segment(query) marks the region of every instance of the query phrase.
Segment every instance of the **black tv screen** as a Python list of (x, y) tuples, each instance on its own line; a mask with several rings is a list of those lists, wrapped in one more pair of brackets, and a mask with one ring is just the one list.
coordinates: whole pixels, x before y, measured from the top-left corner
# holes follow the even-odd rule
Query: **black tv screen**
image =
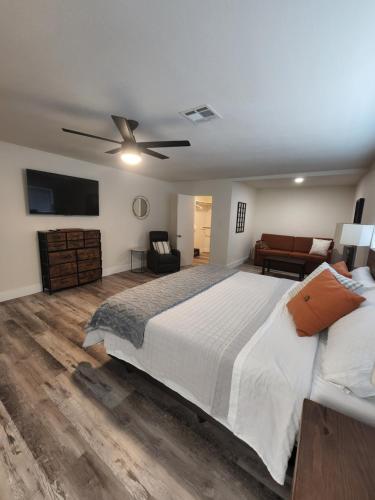
[(95, 216), (99, 215), (99, 196), (98, 181), (75, 177), (62, 175), (40, 171), (27, 169), (26, 171), (28, 198), (29, 214), (36, 214), (75, 215), (88, 215)]

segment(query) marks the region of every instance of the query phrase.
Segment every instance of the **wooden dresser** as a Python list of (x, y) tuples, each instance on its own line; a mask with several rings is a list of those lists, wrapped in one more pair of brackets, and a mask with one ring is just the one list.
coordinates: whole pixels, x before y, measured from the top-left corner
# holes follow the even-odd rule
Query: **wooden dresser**
[(100, 230), (62, 229), (60, 230), (42, 231), (38, 233), (42, 277), (43, 291), (53, 292), (58, 290), (77, 286), (94, 281), (102, 277), (101, 243)]

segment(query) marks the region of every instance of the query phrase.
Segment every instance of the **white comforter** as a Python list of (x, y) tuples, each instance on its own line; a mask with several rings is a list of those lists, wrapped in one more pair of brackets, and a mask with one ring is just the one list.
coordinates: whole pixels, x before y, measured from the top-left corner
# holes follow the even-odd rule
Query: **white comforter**
[[(240, 272), (202, 293), (174, 307), (151, 319), (146, 326), (144, 343), (141, 349), (137, 349), (129, 342), (110, 333), (99, 331), (90, 332), (85, 341), (85, 348), (103, 339), (108, 353), (132, 364), (145, 371), (210, 414), (216, 379), (218, 351), (241, 329), (246, 328), (255, 314), (271, 296), (279, 279)], [(262, 325), (241, 351), (234, 364), (228, 418), (220, 419), (232, 432), (254, 448), (261, 457), (276, 481), (283, 484), (288, 461), (298, 429), (303, 398), (309, 396), (311, 385), (312, 370), (317, 343), (316, 338), (299, 338), (282, 299), (266, 322)], [(202, 385), (202, 376), (206, 382)]]

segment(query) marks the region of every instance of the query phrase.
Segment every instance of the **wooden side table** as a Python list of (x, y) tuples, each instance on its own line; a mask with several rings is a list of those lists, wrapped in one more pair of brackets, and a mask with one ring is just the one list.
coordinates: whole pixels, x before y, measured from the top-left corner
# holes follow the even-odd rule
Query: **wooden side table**
[(303, 406), (302, 421), (294, 475), (292, 500), (370, 500), (375, 498), (375, 428), (360, 422), (312, 401), (305, 399)]
[[(147, 258), (147, 252), (148, 250), (144, 248), (134, 248), (130, 250), (131, 254), (131, 272), (136, 273), (143, 273), (147, 270), (146, 269), (145, 263)], [(133, 258), (134, 258), (139, 256), (141, 265), (140, 268), (133, 268)]]

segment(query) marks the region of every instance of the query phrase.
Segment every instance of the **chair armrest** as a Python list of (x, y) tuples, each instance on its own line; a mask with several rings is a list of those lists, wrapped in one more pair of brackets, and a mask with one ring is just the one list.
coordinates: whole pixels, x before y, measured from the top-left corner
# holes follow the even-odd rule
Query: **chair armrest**
[(171, 249), (171, 253), (176, 256), (180, 259), (180, 255), (181, 255), (179, 250), (175, 249)]

